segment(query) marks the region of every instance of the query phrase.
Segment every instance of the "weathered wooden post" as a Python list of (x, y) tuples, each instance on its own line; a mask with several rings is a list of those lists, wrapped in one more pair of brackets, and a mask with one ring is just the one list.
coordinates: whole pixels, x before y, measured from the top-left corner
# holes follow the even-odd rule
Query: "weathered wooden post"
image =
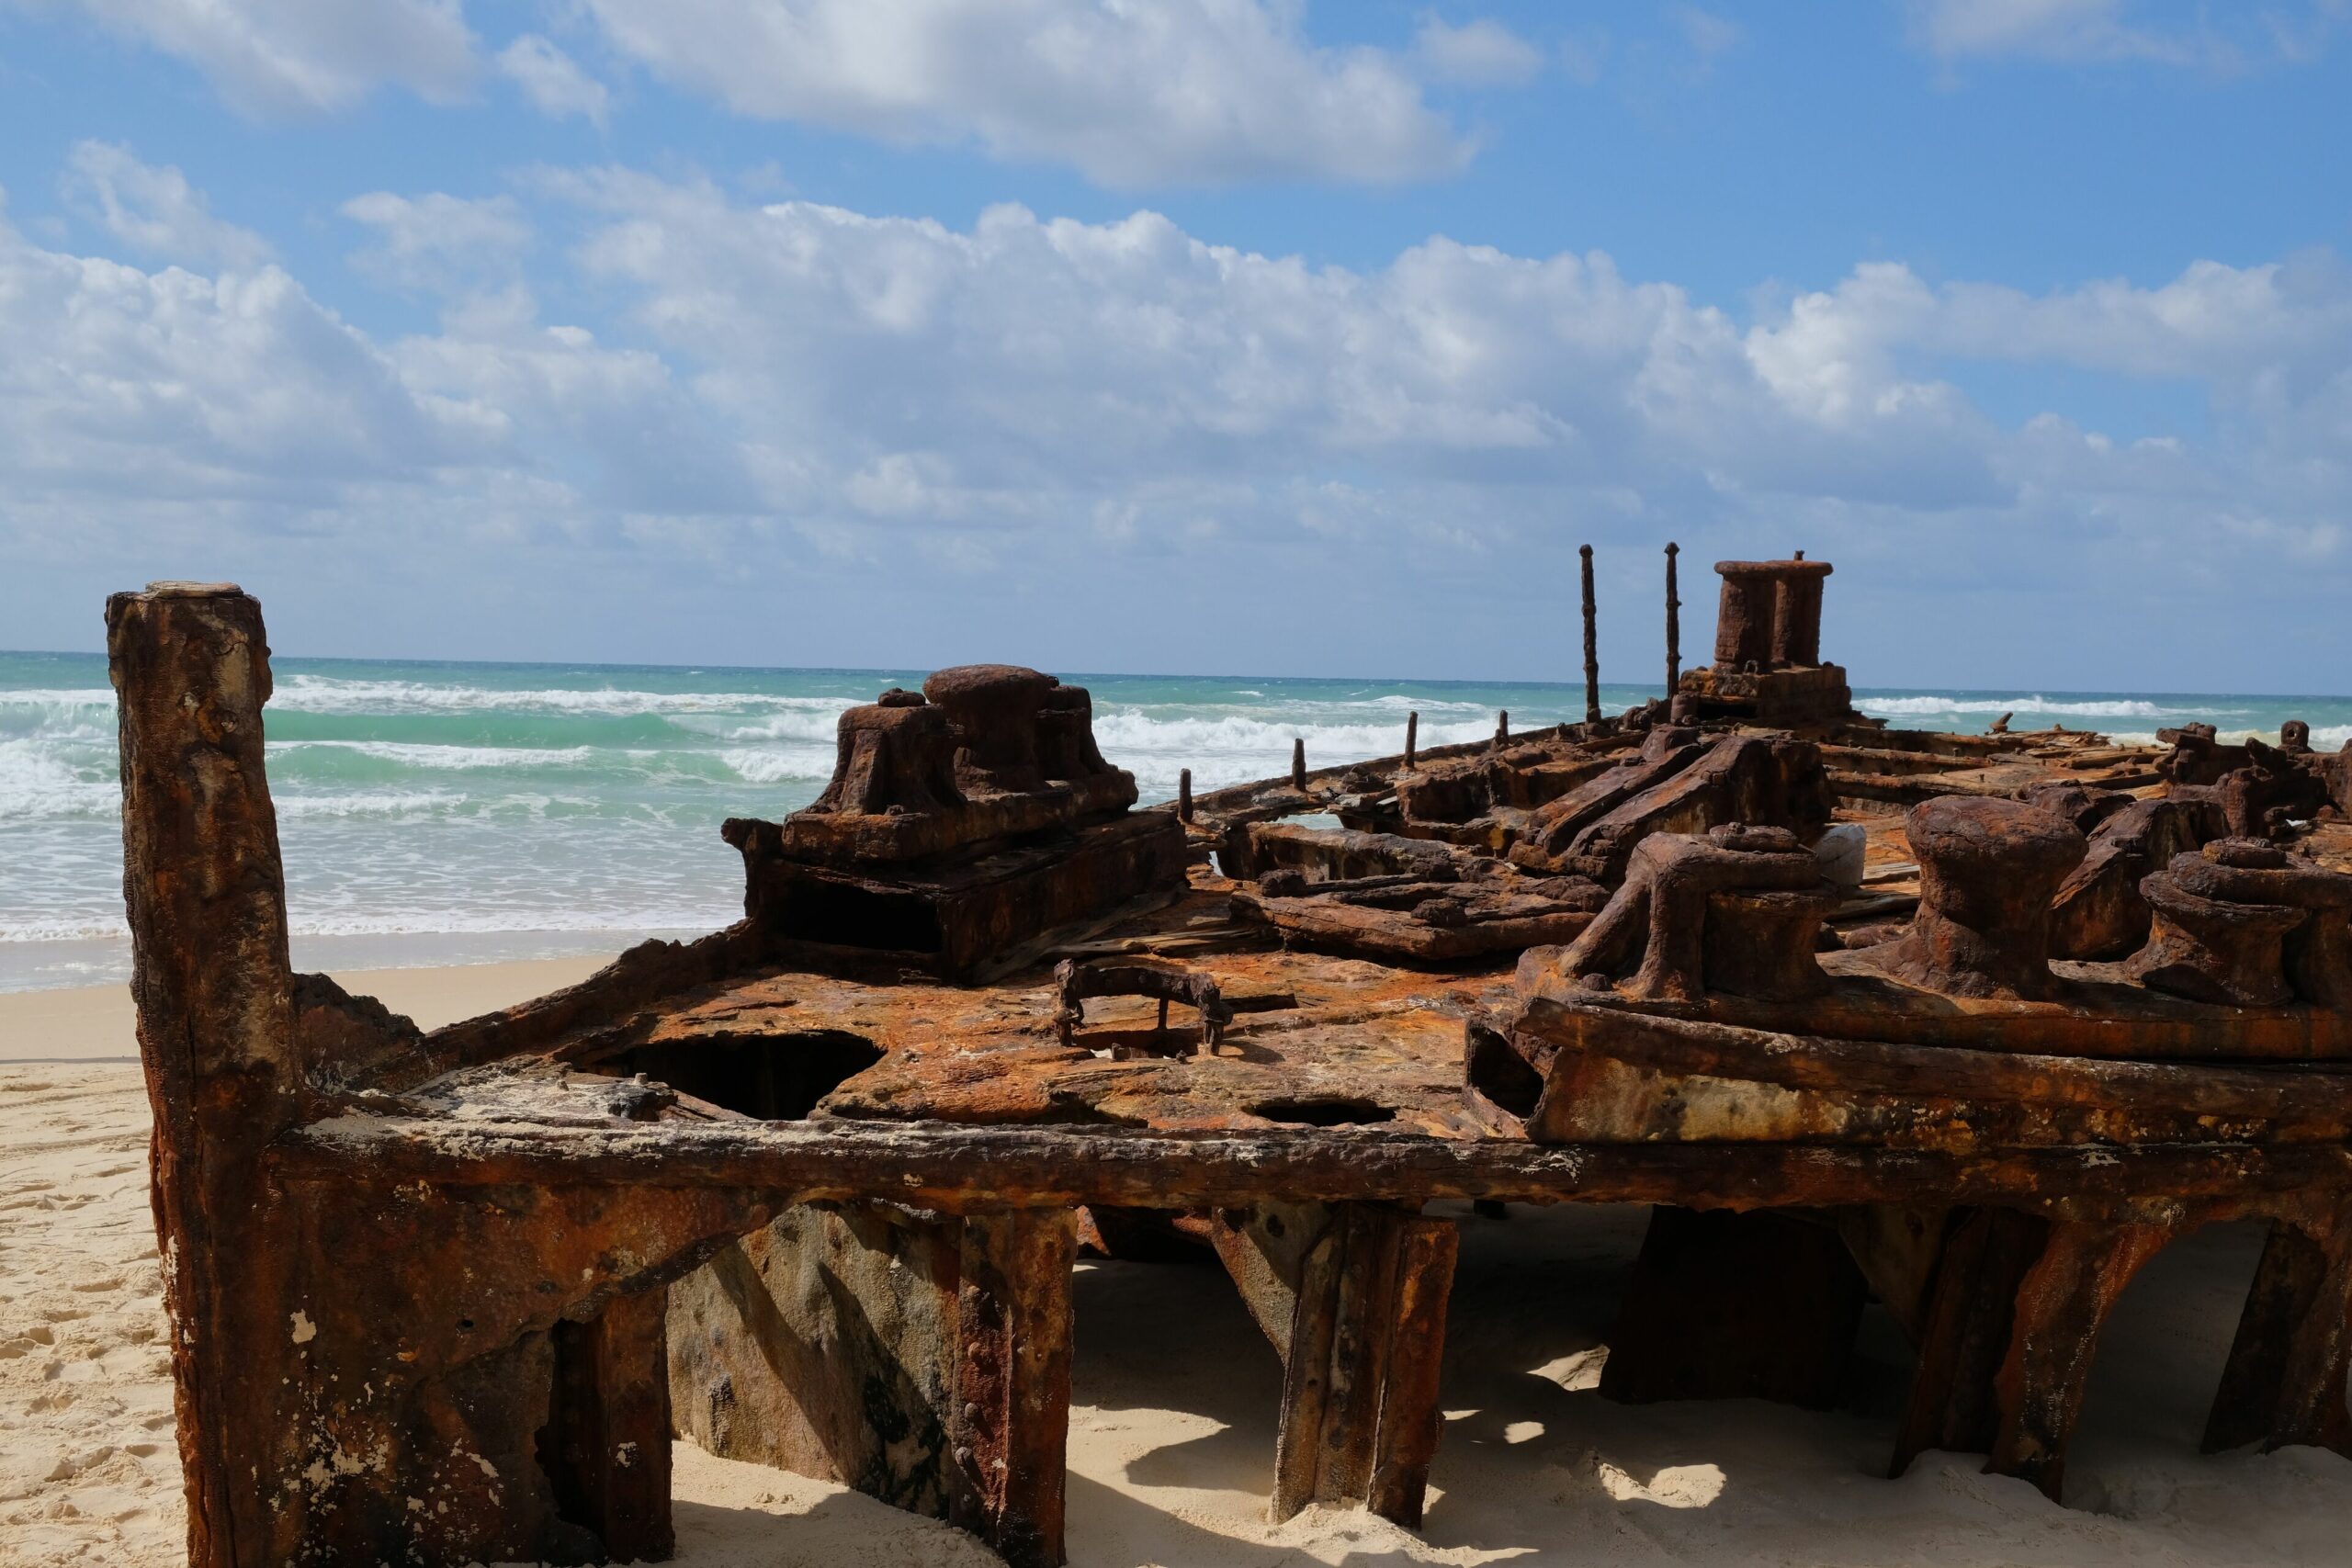
[(188, 1513), (188, 1562), (197, 1568), (249, 1568), (287, 1559), (303, 1506), (253, 1479), (280, 1474), (282, 1366), (303, 1340), (300, 1314), (288, 1315), (290, 1260), (271, 1235), (264, 1148), (299, 1117), (305, 1085), (293, 1025), (287, 917), (278, 842), (264, 763), (262, 710), (271, 685), (260, 605), (234, 585), (162, 582), (107, 601), (109, 676), (118, 694), (126, 897), (141, 1060), (152, 1109), (153, 1205), (159, 1234)]
[(1418, 710), (1408, 711), (1404, 753), (1404, 766), (1408, 772), (1416, 766), (1418, 729)]
[(1678, 545), (1670, 540), (1666, 547), (1666, 614), (1667, 665), (1666, 696), (1670, 703), (1679, 683), (1679, 610), (1681, 604), (1678, 595), (1677, 566)]
[(1588, 544), (1580, 547), (1585, 678), (1586, 685), (1586, 723), (1597, 723), (1601, 716), (1599, 691), (1597, 649), (1597, 617), (1594, 584), (1592, 547)]

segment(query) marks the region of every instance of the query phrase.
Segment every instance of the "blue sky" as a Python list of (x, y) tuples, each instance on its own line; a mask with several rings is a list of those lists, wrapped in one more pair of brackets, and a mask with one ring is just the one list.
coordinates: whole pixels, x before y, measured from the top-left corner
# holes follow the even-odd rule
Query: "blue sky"
[(1659, 547), (1680, 542), (1703, 650), (1710, 559), (1806, 549), (1836, 561), (1825, 646), (1864, 683), (2339, 692), (2352, 685), (2352, 0), (2191, 6), (2111, 0), (1828, 0), (1808, 5), (1346, 5), (1272, 0), (0, 0), (0, 647), (95, 648), (103, 592), (158, 576), (234, 577), (263, 596), (279, 649), (307, 654), (913, 666), (997, 657), (1068, 669), (1543, 678), (1574, 674), (1576, 545), (1600, 552), (1605, 673), (1657, 665)]

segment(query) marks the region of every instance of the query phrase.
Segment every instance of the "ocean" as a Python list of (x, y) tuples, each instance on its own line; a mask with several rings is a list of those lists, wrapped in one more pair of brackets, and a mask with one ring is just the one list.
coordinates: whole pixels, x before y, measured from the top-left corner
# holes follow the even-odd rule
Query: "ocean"
[[(271, 785), (279, 817), (297, 965), (310, 969), (405, 966), (610, 952), (647, 935), (699, 934), (741, 913), (741, 863), (717, 832), (728, 816), (780, 816), (813, 799), (831, 774), (837, 715), (890, 684), (918, 685), (922, 671), (279, 660), (266, 722)], [(122, 914), (114, 699), (99, 655), (0, 653), (0, 992), (120, 981), (130, 965)], [(1286, 772), (1293, 737), (1304, 738), (1311, 767), (1396, 752), (1416, 708), (1425, 747), (1491, 736), (1498, 708), (1521, 730), (1583, 716), (1581, 684), (1071, 674), (1093, 693), (1096, 735), (1106, 758), (1136, 773), (1145, 801), (1170, 798), (1186, 766), (1199, 790)], [(2314, 746), (2334, 750), (2352, 735), (2352, 698), (1909, 690), (1858, 693), (1857, 706), (1906, 727), (1979, 731), (2005, 711), (2019, 729), (2058, 723), (2145, 740), (2160, 727), (2195, 719), (2273, 738), (2285, 718), (2311, 721)], [(1658, 687), (1605, 683), (1601, 699), (1611, 713), (1657, 695)]]

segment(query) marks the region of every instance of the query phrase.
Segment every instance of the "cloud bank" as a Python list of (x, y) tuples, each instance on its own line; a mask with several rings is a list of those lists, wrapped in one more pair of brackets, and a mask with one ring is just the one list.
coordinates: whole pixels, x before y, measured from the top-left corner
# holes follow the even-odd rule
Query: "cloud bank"
[[(1091, 224), (1000, 206), (966, 229), (801, 202), (749, 204), (709, 184), (611, 168), (545, 173), (513, 198), (368, 193), (345, 205), (358, 276), (430, 302), (436, 325), (403, 337), (371, 336), (267, 260), (205, 271), (134, 265), (0, 230), (0, 548), (148, 560), (193, 537), (217, 553), (367, 559), (409, 544), (532, 559), (624, 561), (646, 583), (792, 570), (864, 594), (866, 635), (890, 631), (895, 584), (950, 596), (980, 575), (1067, 581), (1077, 596), (1139, 580), (1182, 602), (1303, 570), (1396, 616), (1428, 593), (1559, 597), (1575, 544), (1813, 547), (1960, 607), (2018, 575), (2165, 602), (2218, 585), (2252, 596), (2341, 593), (2352, 455), (2352, 272), (2324, 254), (2242, 268), (2204, 262), (2154, 286), (2109, 279), (2038, 295), (1875, 263), (1741, 318), (1592, 253), (1528, 257), (1433, 237), (1364, 272), (1210, 244), (1151, 211)], [(2049, 369), (2189, 389), (2202, 428), (2154, 436), (2087, 429), (2059, 406), (2001, 420), (1968, 389), (1980, 374)], [(530, 250), (619, 310), (602, 333), (546, 318), (516, 264)], [(161, 211), (209, 215), (199, 197), (114, 148), (88, 156), (118, 190), (162, 188)], [(99, 208), (108, 236), (146, 251), (145, 228)]]

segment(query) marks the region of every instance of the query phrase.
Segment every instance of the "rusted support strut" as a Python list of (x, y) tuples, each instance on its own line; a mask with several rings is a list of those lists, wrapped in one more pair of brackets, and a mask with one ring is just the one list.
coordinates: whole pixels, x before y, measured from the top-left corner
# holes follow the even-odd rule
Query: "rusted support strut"
[(1447, 1305), (1458, 1244), (1453, 1224), (1377, 1203), (1274, 1204), (1218, 1213), (1211, 1236), (1250, 1309), (1283, 1360), (1284, 1375), (1270, 1517), (1280, 1523), (1312, 1504), (1362, 1506), (1396, 1523), (1418, 1528), (1441, 1425), (1438, 1396)]
[(1064, 1561), (1065, 1453), (1069, 1416), (1075, 1215), (1070, 1210), (1040, 1210), (950, 1218), (871, 1202), (792, 1209), (672, 1289), (668, 1358), (680, 1431), (713, 1453), (837, 1481), (899, 1507), (968, 1529), (1017, 1568), (1053, 1568)]

